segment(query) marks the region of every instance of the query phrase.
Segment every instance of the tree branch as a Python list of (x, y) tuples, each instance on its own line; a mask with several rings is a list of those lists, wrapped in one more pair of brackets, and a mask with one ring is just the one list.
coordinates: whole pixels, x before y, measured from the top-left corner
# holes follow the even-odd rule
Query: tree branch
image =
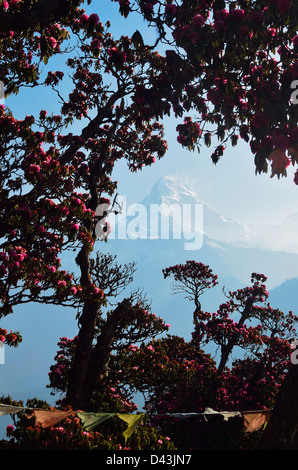
[[(217, 372), (218, 376), (220, 376), (223, 372), (228, 360), (229, 356), (237, 342), (238, 337), (237, 333), (236, 335), (233, 335), (227, 344), (222, 346), (220, 363), (219, 364)], [(247, 299), (244, 310), (243, 311), (240, 319), (237, 325), (241, 327), (249, 316), (250, 315), (255, 298), (252, 296)]]

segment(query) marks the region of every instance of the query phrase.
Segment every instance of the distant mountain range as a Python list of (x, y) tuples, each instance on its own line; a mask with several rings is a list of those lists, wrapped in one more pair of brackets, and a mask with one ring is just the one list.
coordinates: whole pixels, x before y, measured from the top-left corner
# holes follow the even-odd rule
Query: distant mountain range
[[(298, 252), (293, 249), (292, 241), (295, 240), (296, 224), (298, 230), (298, 217), (294, 213), (291, 224), (289, 217), (279, 226), (249, 227), (218, 213), (207, 203), (201, 200), (198, 194), (182, 181), (171, 177), (163, 177), (156, 182), (149, 194), (137, 206), (135, 212), (127, 210), (128, 215), (125, 222), (128, 229), (134, 219), (142, 222), (144, 218), (138, 218), (138, 209), (141, 213), (144, 207), (147, 215), (147, 223), (138, 232), (140, 237), (127, 233), (127, 239), (111, 239), (102, 249), (117, 254), (118, 262), (136, 261), (137, 272), (133, 286), (142, 286), (152, 301), (153, 310), (172, 325), (172, 333), (188, 336), (192, 327), (192, 305), (186, 300), (171, 293), (171, 282), (163, 279), (162, 269), (192, 259), (208, 264), (219, 277), (219, 285), (202, 296), (202, 306), (206, 309), (216, 309), (219, 303), (224, 300), (223, 289), (234, 290), (250, 284), (251, 272), (264, 273), (268, 279), (266, 284), (271, 293), (273, 302), (282, 310), (298, 309), (296, 294), (298, 286)], [(174, 222), (169, 221), (170, 230), (168, 239), (162, 239), (161, 234), (150, 239), (150, 206), (155, 205), (162, 207), (162, 203), (165, 207), (190, 206), (199, 205), (203, 207), (203, 223), (199, 224), (201, 244), (199, 249), (186, 250), (184, 232), (179, 240), (174, 238)], [(287, 237), (280, 235), (284, 230)]]
[(202, 204), (204, 213), (203, 220), (203, 230), (206, 237), (214, 241), (218, 241), (244, 247), (255, 248), (259, 248), (267, 250), (282, 251), (293, 253), (298, 253), (298, 212), (286, 217), (281, 224), (271, 225), (245, 225), (233, 219), (219, 213), (215, 210), (206, 202), (200, 199), (199, 195), (188, 185), (174, 177), (161, 177), (153, 187), (151, 193), (140, 203), (148, 206), (151, 204), (164, 204), (168, 205), (177, 204), (181, 205), (186, 204), (193, 205)]
[[(298, 231), (298, 213), (288, 218), (280, 225), (250, 227), (218, 213), (207, 203), (201, 200), (197, 193), (184, 183), (172, 177), (162, 177), (153, 187), (151, 193), (135, 206), (135, 211), (126, 208), (125, 222), (127, 231), (126, 240), (117, 239), (117, 229), (115, 229), (114, 239), (109, 240), (104, 249), (114, 251), (122, 259), (133, 259), (138, 263), (139, 269), (143, 270), (147, 259), (150, 258), (150, 270), (156, 264), (166, 268), (167, 263), (175, 264), (190, 258), (203, 261), (224, 277), (232, 277), (245, 284), (249, 281), (251, 272), (261, 272), (268, 276), (268, 287), (273, 288), (288, 279), (298, 277), (298, 236), (297, 240), (297, 251), (295, 247), (295, 238)], [(150, 208), (155, 205), (161, 207), (170, 208), (181, 207), (180, 217), (191, 218), (186, 225), (189, 229), (186, 234), (182, 227), (180, 239), (175, 237), (175, 219), (173, 213), (169, 218), (169, 235), (167, 239), (162, 238), (160, 220), (160, 233), (150, 238)], [(186, 243), (191, 241), (190, 236), (194, 236), (194, 227), (196, 221), (200, 235), (200, 242), (199, 249), (185, 249)], [(199, 220), (195, 221), (195, 215), (182, 210), (185, 206), (194, 208), (196, 206), (202, 209), (198, 214)], [(146, 213), (146, 223), (143, 223), (145, 216), (139, 217), (142, 210)], [(129, 231), (131, 226), (135, 232), (135, 237)], [(141, 226), (136, 230), (137, 222), (141, 222)], [(122, 235), (124, 231), (122, 226)]]
[(203, 208), (203, 232), (206, 237), (213, 240), (222, 241), (226, 243), (233, 243), (240, 242), (247, 243), (252, 242), (253, 235), (250, 231), (248, 227), (230, 218), (228, 218), (218, 213), (206, 202), (200, 199), (199, 195), (185, 183), (173, 177), (161, 177), (153, 187), (151, 193), (140, 203), (146, 206), (153, 204), (164, 204), (169, 207), (173, 205), (188, 206), (197, 206), (201, 205)]
[(273, 250), (278, 250), (293, 253), (298, 253), (298, 212), (285, 218), (280, 224), (268, 226), (263, 225), (259, 226), (252, 226), (250, 230), (253, 230), (255, 234), (256, 240), (258, 240), (259, 245), (265, 248)]

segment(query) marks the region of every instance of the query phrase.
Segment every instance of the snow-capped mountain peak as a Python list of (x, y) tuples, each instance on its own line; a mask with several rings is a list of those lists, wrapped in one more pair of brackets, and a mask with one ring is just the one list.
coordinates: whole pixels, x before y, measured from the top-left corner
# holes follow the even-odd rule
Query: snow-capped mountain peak
[(152, 233), (152, 213), (157, 218), (157, 210), (162, 217), (168, 217), (170, 235), (169, 238), (179, 238), (179, 230), (181, 234), (181, 225), (175, 225), (179, 217), (183, 218), (183, 234), (189, 239), (197, 233), (206, 244), (231, 244), (237, 247), (248, 248), (253, 248), (291, 253), (298, 253), (298, 213), (289, 216), (279, 225), (262, 225), (256, 226), (246, 225), (226, 215), (220, 213), (200, 197), (199, 193), (183, 180), (173, 176), (164, 176), (157, 180), (148, 194), (142, 201), (131, 206), (123, 215), (122, 220), (117, 222), (118, 226), (122, 225), (121, 238), (125, 238), (128, 230), (128, 237), (145, 239), (166, 238), (160, 235), (159, 230), (155, 223), (154, 233)]
[(143, 199), (142, 203), (147, 207), (153, 204), (163, 204), (170, 207), (176, 204), (183, 208), (188, 207), (202, 206), (203, 216), (203, 224), (202, 226), (205, 237), (215, 240), (228, 243), (248, 243), (252, 237), (248, 227), (232, 219), (218, 213), (206, 202), (202, 200), (197, 192), (191, 188), (188, 184), (183, 181), (171, 176), (166, 176), (159, 179), (154, 185), (150, 193)]
[(182, 181), (174, 177), (170, 176), (163, 176), (154, 184), (151, 191), (142, 202), (143, 204), (164, 203), (168, 204), (175, 203), (195, 203), (202, 203), (198, 195), (192, 188)]

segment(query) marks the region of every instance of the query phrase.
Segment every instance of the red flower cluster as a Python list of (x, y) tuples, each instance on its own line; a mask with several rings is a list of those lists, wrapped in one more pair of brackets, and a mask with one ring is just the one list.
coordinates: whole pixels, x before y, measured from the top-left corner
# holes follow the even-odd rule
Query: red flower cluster
[[(249, 144), (255, 156), (256, 172), (266, 172), (271, 151), (285, 149), (293, 165), (297, 163), (297, 136), (292, 135), (298, 127), (294, 106), (291, 102), (291, 83), (298, 78), (295, 49), (297, 45), (297, 32), (291, 18), (297, 16), (297, 4), (289, 0), (280, 0), (268, 3), (259, 1), (249, 7), (242, 1), (238, 6), (231, 4), (228, 9), (209, 1), (177, 2), (161, 0), (144, 4), (144, 0), (136, 0), (126, 5), (125, 16), (131, 11), (139, 10), (150, 24), (155, 24), (161, 33), (160, 39), (167, 44), (172, 44), (173, 38), (176, 46), (176, 59), (172, 55), (173, 71), (178, 79), (179, 66), (185, 68), (184, 81), (186, 93), (183, 98), (183, 104), (174, 104), (173, 109), (178, 117), (190, 109), (202, 111), (190, 89), (196, 89), (196, 96), (207, 99), (205, 103), (206, 109), (197, 120), (198, 129), (189, 129), (189, 136), (184, 123), (178, 126), (178, 141), (192, 150), (194, 145), (200, 145), (200, 133), (196, 132), (210, 123), (214, 129), (210, 131), (210, 136), (216, 135), (225, 144), (228, 132), (232, 138), (232, 144), (236, 146), (238, 131)], [(286, 164), (272, 168), (272, 176), (286, 176)], [(215, 164), (223, 154), (223, 149), (217, 148), (212, 154), (212, 159)], [(271, 148), (263, 144), (277, 131), (280, 137), (273, 142)], [(283, 33), (282, 45), (279, 38), (281, 29)], [(295, 157), (290, 156), (294, 147)], [(208, 138), (208, 147), (212, 141)]]
[(12, 332), (12, 330), (8, 333), (6, 329), (0, 328), (0, 341), (3, 343), (7, 344), (8, 346), (12, 346), (16, 347), (22, 340), (22, 338), (19, 332)]

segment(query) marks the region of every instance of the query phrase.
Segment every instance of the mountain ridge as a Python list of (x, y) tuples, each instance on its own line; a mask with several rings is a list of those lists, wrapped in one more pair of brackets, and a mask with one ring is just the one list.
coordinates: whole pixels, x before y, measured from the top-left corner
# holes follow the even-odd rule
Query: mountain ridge
[(281, 223), (269, 225), (251, 224), (244, 224), (230, 217), (220, 213), (216, 210), (207, 202), (200, 198), (197, 192), (186, 183), (173, 176), (163, 176), (154, 184), (150, 192), (140, 203), (147, 207), (151, 204), (164, 204), (170, 206), (176, 204), (201, 204), (203, 207), (203, 232), (207, 237), (216, 241), (221, 241), (227, 243), (233, 243), (239, 246), (259, 248), (275, 251), (283, 251), (291, 253), (298, 253), (298, 238), (296, 234), (298, 233), (298, 212), (286, 217)]

